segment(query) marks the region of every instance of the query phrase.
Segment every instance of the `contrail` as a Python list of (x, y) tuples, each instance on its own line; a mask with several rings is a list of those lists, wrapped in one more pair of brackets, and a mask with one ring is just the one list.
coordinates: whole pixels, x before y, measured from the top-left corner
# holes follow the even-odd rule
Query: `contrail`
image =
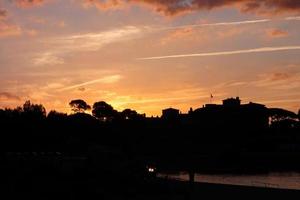
[(287, 17), (284, 19), (288, 21), (295, 20), (297, 21), (300, 20), (300, 16), (294, 16), (292, 17)]
[(265, 47), (250, 49), (249, 49), (230, 51), (213, 52), (205, 53), (187, 54), (169, 55), (165, 56), (147, 57), (141, 58), (137, 58), (137, 60), (155, 60), (164, 59), (175, 58), (194, 57), (201, 57), (218, 56), (229, 55), (244, 54), (251, 53), (270, 52), (278, 51), (295, 50), (300, 50), (300, 46), (284, 46), (280, 47)]
[[(175, 29), (192, 28), (202, 27), (219, 26), (223, 26), (238, 25), (251, 24), (260, 23), (264, 23), (272, 21), (271, 19), (262, 19), (260, 20), (251, 20), (241, 21), (227, 22), (209, 23), (199, 24), (189, 25), (175, 26), (160, 28), (156, 29), (159, 30), (171, 30)], [(295, 20), (293, 19), (288, 19), (291, 20)], [(287, 18), (286, 20), (288, 20)]]
[[(224, 26), (243, 25), (249, 24), (264, 23), (275, 21), (272, 19), (259, 19), (257, 20), (247, 20), (241, 21), (223, 22), (210, 23), (198, 24), (194, 24), (177, 26), (173, 26), (161, 28), (160, 28), (155, 29), (161, 31), (168, 30), (180, 29), (189, 28), (196, 28), (205, 27)], [(278, 20), (287, 21), (298, 21), (300, 20), (300, 16), (290, 16), (292, 17), (288, 17), (280, 19)]]
[(77, 88), (84, 86), (93, 84), (98, 83), (103, 83), (105, 84), (114, 83), (118, 81), (122, 78), (120, 75), (110, 75), (112, 76), (107, 76), (102, 78), (89, 81), (83, 83), (77, 84), (71, 86), (65, 87), (59, 90), (61, 93), (61, 91), (65, 91)]

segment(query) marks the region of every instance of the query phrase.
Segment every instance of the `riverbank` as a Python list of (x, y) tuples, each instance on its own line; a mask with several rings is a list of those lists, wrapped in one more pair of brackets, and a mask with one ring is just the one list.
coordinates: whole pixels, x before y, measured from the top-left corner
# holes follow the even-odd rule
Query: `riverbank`
[(62, 180), (61, 178), (49, 177), (42, 177), (31, 179), (35, 177), (25, 177), (21, 180), (15, 181), (8, 188), (7, 185), (3, 185), (2, 189), (6, 188), (6, 191), (1, 195), (9, 197), (4, 199), (23, 199), (28, 197), (30, 199), (50, 199), (61, 198), (67, 200), (100, 199), (115, 199), (138, 200), (151, 200), (170, 199), (175, 200), (218, 199), (249, 199), (260, 198), (272, 199), (276, 198), (283, 199), (296, 199), (300, 198), (300, 190), (266, 188), (249, 186), (243, 186), (208, 183), (190, 183), (185, 181), (173, 180), (161, 178), (153, 178), (136, 181), (125, 179), (117, 179), (105, 181), (102, 177), (97, 177), (93, 176), (89, 177), (74, 177), (71, 179)]
[[(231, 174), (226, 173), (222, 174), (217, 174), (219, 173), (214, 174), (196, 173), (194, 178), (195, 182), (206, 183), (212, 183), (230, 185), (252, 186), (259, 187), (264, 187), (282, 189), (287, 189), (300, 190), (300, 173), (296, 172), (268, 172), (270, 173), (252, 174), (237, 174), (239, 173)], [(172, 173), (162, 173), (158, 174), (158, 177), (171, 179), (185, 181), (189, 181), (189, 174), (186, 172)]]
[(223, 184), (207, 183), (196, 183), (190, 184), (189, 182), (185, 182), (174, 180), (164, 180), (160, 180), (162, 185), (170, 191), (174, 191), (183, 192), (182, 194), (183, 200), (184, 198), (191, 199), (199, 199), (205, 196), (205, 199), (216, 198), (234, 198), (243, 199), (252, 197), (255, 198), (271, 198), (290, 199), (300, 197), (300, 190), (281, 189), (267, 188), (248, 186), (227, 185)]

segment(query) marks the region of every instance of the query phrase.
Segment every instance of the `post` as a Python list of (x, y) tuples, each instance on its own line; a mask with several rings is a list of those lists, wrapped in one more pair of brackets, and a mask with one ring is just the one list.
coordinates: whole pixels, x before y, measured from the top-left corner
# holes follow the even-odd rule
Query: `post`
[(195, 173), (191, 170), (189, 172), (189, 180), (190, 184), (193, 184), (194, 182)]

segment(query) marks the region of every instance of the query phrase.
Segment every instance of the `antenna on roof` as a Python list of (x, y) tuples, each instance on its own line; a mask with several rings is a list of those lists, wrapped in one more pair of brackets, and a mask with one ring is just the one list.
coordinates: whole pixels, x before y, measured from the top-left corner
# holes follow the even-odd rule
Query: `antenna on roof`
[(236, 93), (237, 91), (237, 95), (235, 96), (239, 97), (239, 89), (238, 87)]

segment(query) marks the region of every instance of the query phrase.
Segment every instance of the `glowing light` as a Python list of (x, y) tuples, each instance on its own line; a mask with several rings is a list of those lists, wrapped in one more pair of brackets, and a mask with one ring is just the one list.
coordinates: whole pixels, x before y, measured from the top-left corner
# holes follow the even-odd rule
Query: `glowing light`
[(148, 170), (148, 172), (152, 173), (156, 170), (153, 168), (149, 167)]

